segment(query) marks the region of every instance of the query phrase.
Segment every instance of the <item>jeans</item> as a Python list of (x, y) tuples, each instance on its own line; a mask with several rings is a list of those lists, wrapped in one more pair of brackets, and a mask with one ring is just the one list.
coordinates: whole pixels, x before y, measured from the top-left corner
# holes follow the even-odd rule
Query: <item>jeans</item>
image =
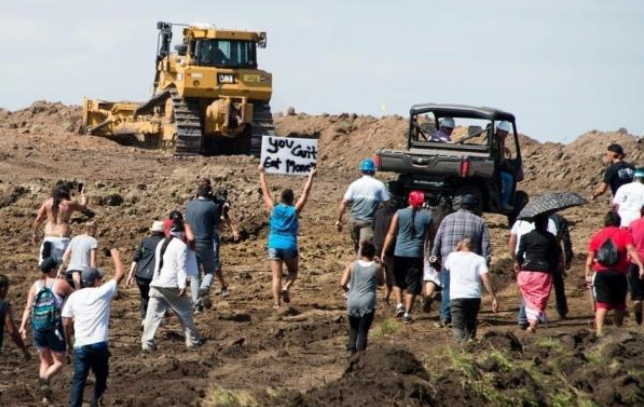
[(139, 277), (135, 277), (137, 286), (138, 286), (140, 293), (140, 308), (141, 318), (144, 320), (146, 316), (148, 306), (149, 298), (149, 294), (151, 279), (144, 279)]
[(195, 328), (193, 321), (192, 310), (190, 302), (185, 296), (178, 297), (179, 288), (150, 287), (150, 298), (142, 338), (142, 346), (143, 350), (152, 350), (154, 347), (154, 336), (159, 326), (165, 315), (167, 309), (171, 308), (178, 318), (185, 335), (186, 345), (188, 348), (200, 345), (201, 339)]
[(95, 378), (94, 393), (91, 406), (98, 406), (99, 401), (107, 386), (109, 352), (106, 341), (101, 343), (75, 348), (74, 353), (74, 371), (71, 388), (71, 407), (81, 407), (83, 403), (83, 395), (87, 377), (90, 369), (94, 372)]
[(481, 298), (460, 298), (458, 299), (451, 300), (451, 309), (453, 336), (454, 342), (458, 343), (464, 341), (475, 339), (477, 328), (477, 319), (481, 304)]
[(511, 200), (514, 184), (514, 180), (513, 176), (509, 173), (505, 172), (500, 172), (500, 175), (502, 184), (501, 203), (507, 205), (511, 205)]
[(448, 323), (452, 322), (450, 303), (450, 297), (449, 293), (450, 289), (450, 272), (444, 268), (440, 274), (441, 286), (441, 294), (442, 298), (441, 303), (440, 318), (441, 322)]
[(367, 346), (367, 341), (368, 333), (374, 318), (374, 312), (372, 312), (365, 314), (361, 317), (353, 316), (349, 316), (349, 338), (347, 346), (347, 350), (352, 351), (364, 351)]

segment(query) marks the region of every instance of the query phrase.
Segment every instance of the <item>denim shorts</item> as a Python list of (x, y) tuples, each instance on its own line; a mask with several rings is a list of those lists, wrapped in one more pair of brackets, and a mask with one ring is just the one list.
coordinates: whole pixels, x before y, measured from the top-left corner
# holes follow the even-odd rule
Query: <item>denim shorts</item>
[(49, 331), (43, 331), (33, 330), (33, 339), (34, 345), (39, 352), (43, 348), (49, 348), (52, 352), (61, 353), (66, 352), (66, 342), (63, 333), (62, 327), (57, 328), (57, 329)]
[(294, 259), (298, 257), (298, 249), (289, 249), (269, 248), (268, 250), (269, 260), (287, 260)]

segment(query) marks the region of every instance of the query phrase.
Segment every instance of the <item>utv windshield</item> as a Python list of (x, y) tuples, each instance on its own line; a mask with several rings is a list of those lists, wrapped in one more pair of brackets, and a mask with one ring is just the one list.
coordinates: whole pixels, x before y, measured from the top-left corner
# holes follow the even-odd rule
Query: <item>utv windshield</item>
[(462, 146), (471, 146), (476, 148), (485, 149), (490, 146), (490, 139), (492, 123), (486, 120), (467, 118), (463, 118), (441, 117), (437, 118), (431, 113), (415, 116), (411, 118), (410, 139), (412, 146), (417, 145), (437, 144), (438, 145), (450, 145), (455, 147)]
[(256, 43), (251, 41), (208, 39), (206, 40), (196, 40), (194, 48), (194, 57), (196, 65), (236, 68), (248, 68), (257, 69), (256, 54)]

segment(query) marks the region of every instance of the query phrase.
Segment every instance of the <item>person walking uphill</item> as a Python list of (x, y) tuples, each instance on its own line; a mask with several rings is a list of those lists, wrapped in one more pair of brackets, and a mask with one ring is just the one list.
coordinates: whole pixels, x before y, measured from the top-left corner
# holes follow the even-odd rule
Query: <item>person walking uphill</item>
[[(643, 321), (644, 284), (644, 278), (640, 277), (638, 265), (633, 263), (631, 263), (628, 277), (629, 279), (631, 291), (631, 300), (633, 303), (633, 309), (637, 326), (638, 325), (642, 325)], [(644, 258), (644, 217), (640, 218), (631, 222), (628, 229), (631, 234), (633, 241), (633, 243), (641, 260)], [(644, 216), (644, 205), (640, 209), (640, 214)]]
[(450, 273), (450, 303), (453, 333), (454, 342), (458, 343), (476, 338), (478, 314), (481, 306), (481, 281), (492, 297), (492, 310), (495, 314), (498, 309), (497, 299), (486, 262), (484, 258), (472, 252), (472, 240), (465, 237), (458, 245), (455, 251), (449, 254), (443, 268)]
[(374, 261), (376, 251), (374, 245), (369, 242), (364, 242), (361, 246), (359, 259), (347, 265), (341, 278), (340, 285), (347, 294), (347, 311), (349, 318), (349, 336), (347, 350), (352, 354), (358, 351), (365, 351), (367, 344), (368, 332), (373, 321), (375, 311), (377, 286), (382, 286), (384, 282), (384, 272), (382, 266)]
[(189, 252), (188, 246), (182, 239), (184, 235), (184, 229), (180, 222), (174, 224), (168, 236), (158, 244), (155, 253), (155, 265), (153, 277), (150, 286), (148, 307), (141, 341), (143, 351), (154, 351), (154, 336), (166, 313), (167, 309), (171, 308), (178, 318), (185, 336), (185, 343), (188, 348), (193, 348), (201, 346), (203, 342), (194, 325), (190, 300), (186, 296), (186, 286), (188, 275), (187, 269)]
[(405, 323), (411, 323), (412, 319), (411, 314), (413, 304), (416, 296), (422, 293), (423, 283), (424, 249), (429, 226), (432, 218), (428, 212), (421, 209), (425, 199), (423, 191), (411, 191), (408, 197), (409, 206), (396, 212), (392, 219), (390, 228), (383, 247), (381, 255), (382, 259), (386, 258), (386, 253), (395, 236), (396, 242), (394, 253), (394, 269), (396, 297), (400, 298), (404, 290), (404, 305), (398, 302), (395, 315), (402, 316)]
[(613, 202), (615, 209), (620, 216), (621, 220), (621, 228), (627, 228), (635, 220), (639, 219), (641, 216), (640, 210), (643, 205), (644, 207), (644, 168), (637, 168), (634, 173), (634, 181), (630, 183), (622, 185), (617, 191), (614, 196)]
[(200, 185), (197, 190), (197, 197), (189, 201), (186, 206), (186, 219), (194, 234), (196, 246), (195, 246), (198, 263), (203, 269), (203, 279), (198, 291), (199, 297), (196, 306), (199, 307), (202, 302), (206, 305), (210, 305), (209, 293), (215, 277), (215, 273), (219, 266), (219, 259), (214, 245), (215, 241), (219, 241), (218, 232), (219, 223), (221, 215), (219, 206), (211, 199), (212, 193), (211, 187), (207, 185)]
[(140, 298), (141, 326), (143, 326), (145, 321), (148, 306), (150, 285), (154, 272), (156, 262), (155, 257), (156, 247), (164, 238), (163, 221), (154, 221), (150, 230), (150, 235), (146, 237), (140, 242), (135, 251), (130, 271), (125, 284), (129, 287), (133, 287), (135, 279), (140, 292)]
[(102, 284), (105, 275), (104, 271), (94, 268), (89, 268), (83, 271), (81, 277), (83, 288), (74, 292), (65, 303), (62, 312), (65, 334), (69, 348), (72, 349), (72, 335), (74, 339), (74, 371), (70, 393), (71, 407), (82, 407), (84, 390), (90, 369), (94, 372), (95, 377), (94, 390), (91, 406), (98, 406), (101, 398), (107, 387), (107, 379), (109, 371), (109, 354), (108, 344), (111, 301), (117, 294), (118, 286), (124, 277), (124, 271), (118, 250), (112, 248), (110, 252), (115, 268), (114, 279)]
[(620, 187), (631, 182), (636, 168), (632, 165), (623, 161), (625, 154), (620, 144), (612, 144), (607, 147), (606, 157), (609, 164), (608, 165), (605, 170), (603, 179), (596, 188), (592, 196), (593, 200), (604, 194), (609, 186), (614, 197)]
[[(637, 265), (639, 278), (644, 278), (644, 266), (634, 245), (632, 236), (627, 229), (620, 229), (621, 219), (617, 213), (610, 211), (604, 216), (604, 228), (595, 233), (590, 240), (585, 268), (586, 284), (592, 285), (595, 298), (595, 320), (597, 335), (603, 335), (603, 325), (607, 311), (613, 309), (615, 325), (621, 328), (626, 308), (626, 300), (628, 287), (627, 276), (630, 264), (629, 258)], [(595, 270), (591, 276), (591, 268)]]
[[(432, 249), (432, 256), (436, 257), (438, 263), (442, 263), (464, 238), (470, 238), (472, 242), (472, 251), (484, 257), (488, 266), (491, 259), (491, 251), (489, 233), (488, 229), (482, 218), (472, 212), (479, 203), (475, 196), (468, 194), (461, 197), (461, 206), (459, 210), (446, 216), (441, 223), (437, 232)], [(441, 303), (440, 326), (448, 326), (451, 322), (450, 300), (449, 296), (450, 288), (450, 273), (443, 268), (441, 272), (442, 299)]]
[(67, 282), (76, 289), (81, 289), (80, 275), (83, 270), (90, 267), (96, 267), (96, 258), (98, 245), (98, 241), (95, 237), (97, 229), (97, 225), (95, 221), (90, 221), (84, 224), (84, 233), (73, 238), (70, 242), (64, 254), (58, 273), (58, 277), (63, 277), (63, 270), (68, 263), (65, 275)]
[(88, 199), (84, 194), (84, 190), (80, 190), (80, 202), (72, 201), (69, 186), (65, 183), (59, 180), (54, 187), (51, 194), (51, 198), (47, 199), (41, 206), (33, 225), (32, 243), (37, 244), (42, 223), (46, 220), (45, 231), (45, 236), (40, 248), (39, 264), (46, 258), (53, 257), (56, 261), (60, 261), (70, 241), (70, 223), (71, 217), (74, 211), (84, 211), (87, 207)]
[(359, 244), (364, 241), (371, 241), (373, 237), (373, 227), (374, 215), (380, 203), (390, 200), (390, 195), (382, 182), (374, 178), (376, 170), (374, 162), (370, 159), (364, 159), (359, 166), (363, 176), (351, 184), (347, 190), (339, 206), (336, 224), (338, 231), (342, 231), (343, 214), (350, 205), (351, 209), (350, 232), (356, 254), (358, 253)]
[[(264, 202), (267, 210), (270, 214), (270, 230), (268, 240), (268, 252), (272, 276), (273, 309), (278, 309), (281, 305), (282, 300), (286, 303), (290, 303), (290, 288), (297, 277), (299, 262), (297, 239), (299, 224), (299, 217), (308, 199), (316, 171), (315, 167), (309, 174), (302, 195), (294, 206), (294, 195), (291, 189), (282, 190), (280, 202), (275, 206), (265, 177), (264, 168), (261, 164), (259, 170), (260, 185), (263, 195)], [(284, 263), (287, 269), (286, 282), (282, 285)]]
[(39, 389), (44, 400), (50, 400), (52, 392), (49, 386), (51, 378), (60, 373), (64, 365), (66, 351), (67, 351), (61, 314), (61, 310), (64, 300), (74, 291), (64, 279), (56, 279), (56, 269), (57, 261), (52, 258), (47, 258), (41, 264), (41, 277), (30, 287), (19, 331), (23, 340), (27, 337), (26, 325), (31, 316), (33, 341), (40, 357), (39, 382)]
[(539, 320), (544, 320), (545, 311), (553, 283), (553, 276), (562, 266), (561, 248), (555, 236), (548, 230), (549, 216), (545, 214), (534, 217), (534, 230), (522, 236), (519, 243), (519, 249), (516, 256), (515, 269), (517, 273), (517, 279), (525, 305), (525, 311), (529, 325), (526, 330), (535, 334)]

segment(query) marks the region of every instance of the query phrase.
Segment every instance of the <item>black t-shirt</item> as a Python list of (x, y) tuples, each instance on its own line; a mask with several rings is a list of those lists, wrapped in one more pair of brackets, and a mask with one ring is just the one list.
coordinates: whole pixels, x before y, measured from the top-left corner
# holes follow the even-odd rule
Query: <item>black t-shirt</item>
[(138, 263), (137, 264), (135, 272), (135, 276), (144, 279), (152, 280), (155, 266), (155, 256), (156, 248), (160, 241), (165, 238), (161, 235), (152, 235), (144, 238), (139, 244), (134, 254), (133, 260)]
[(620, 162), (611, 164), (606, 168), (603, 181), (610, 186), (613, 196), (614, 196), (619, 187), (625, 184), (632, 182), (635, 169), (633, 165), (623, 162)]
[(552, 273), (556, 270), (560, 253), (560, 248), (556, 241), (556, 237), (546, 231), (534, 230), (520, 237), (519, 250), (517, 254), (517, 260), (521, 265), (521, 269), (528, 271), (548, 272)]

